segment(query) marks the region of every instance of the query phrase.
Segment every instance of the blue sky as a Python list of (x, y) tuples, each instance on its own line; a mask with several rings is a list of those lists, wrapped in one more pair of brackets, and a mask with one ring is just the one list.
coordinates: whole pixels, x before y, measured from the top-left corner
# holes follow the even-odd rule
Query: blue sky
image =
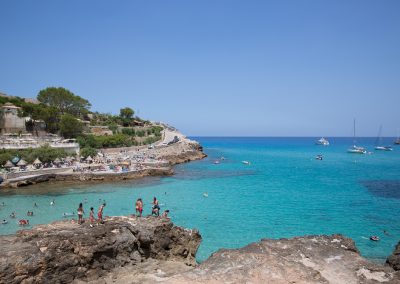
[(93, 106), (92, 110), (117, 113), (120, 107), (130, 106), (143, 118), (168, 122), (189, 135), (234, 136), (352, 136), (353, 117), (357, 117), (357, 131), (360, 136), (376, 136), (381, 123), (384, 136), (395, 136), (400, 125), (400, 1), (339, 0), (335, 1), (303, 0), (284, 1), (222, 1), (52, 1), (0, 1), (0, 91), (12, 95), (34, 98), (40, 90), (48, 86), (62, 86), (89, 100)]

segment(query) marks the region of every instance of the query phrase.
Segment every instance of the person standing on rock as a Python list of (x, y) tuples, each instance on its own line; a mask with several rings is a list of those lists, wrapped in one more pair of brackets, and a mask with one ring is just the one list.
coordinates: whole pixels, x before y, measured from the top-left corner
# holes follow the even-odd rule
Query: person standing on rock
[(92, 206), (90, 209), (90, 217), (89, 215), (90, 226), (92, 227), (95, 221), (94, 213), (94, 209)]
[(98, 221), (99, 223), (103, 223), (103, 210), (106, 205), (104, 202), (102, 205), (101, 204), (98, 210)]
[(136, 215), (139, 217), (143, 216), (142, 215), (143, 209), (143, 203), (141, 198), (140, 198), (138, 199), (137, 200), (135, 206), (136, 211)]
[(83, 222), (83, 213), (84, 215), (83, 205), (84, 204), (80, 203), (78, 209), (77, 208), (78, 218), (78, 224), (82, 224)]
[(152, 215), (160, 216), (159, 215), (160, 208), (159, 203), (156, 197), (154, 197), (153, 200), (152, 205), (153, 203), (152, 211)]

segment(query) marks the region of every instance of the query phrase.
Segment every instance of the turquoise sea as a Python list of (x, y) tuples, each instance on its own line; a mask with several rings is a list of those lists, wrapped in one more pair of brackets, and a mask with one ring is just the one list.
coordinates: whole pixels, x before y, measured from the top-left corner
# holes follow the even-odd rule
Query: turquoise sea
[[(62, 218), (62, 212), (76, 212), (79, 202), (84, 202), (87, 217), (91, 205), (97, 209), (101, 201), (106, 200), (105, 215), (125, 215), (134, 213), (134, 203), (139, 196), (145, 201), (145, 213), (150, 214), (152, 196), (157, 196), (164, 209), (169, 209), (172, 220), (178, 225), (199, 229), (203, 239), (197, 258), (201, 261), (220, 248), (236, 248), (264, 238), (278, 238), (312, 234), (324, 234), (341, 233), (354, 239), (364, 257), (383, 262), (400, 239), (400, 146), (389, 152), (377, 152), (373, 150), (375, 138), (360, 138), (358, 144), (366, 147), (373, 153), (364, 155), (346, 153), (346, 149), (352, 145), (352, 138), (328, 138), (332, 144), (327, 147), (314, 145), (316, 138), (217, 138), (195, 137), (204, 147), (209, 157), (203, 160), (175, 166), (176, 175), (162, 178), (148, 178), (138, 181), (80, 186), (67, 186), (43, 184), (0, 193), (0, 205), (3, 201), (6, 206), (0, 206), (0, 219), (7, 219), (9, 224), (0, 226), (0, 234), (10, 234), (19, 229), (16, 223), (18, 219), (28, 218), (32, 224), (46, 223)], [(378, 235), (382, 241), (374, 242), (369, 240), (370, 235)], [(26, 216), (27, 210), (34, 210), (35, 217)], [(9, 214), (15, 210), (18, 218), (10, 219)], [(314, 159), (317, 154), (323, 154), (323, 161)], [(222, 155), (226, 159), (214, 164)], [(250, 165), (242, 164), (243, 160), (250, 161)], [(387, 138), (387, 144), (395, 139)], [(55, 206), (49, 206), (54, 198)], [(38, 208), (32, 207), (36, 201)], [(203, 197), (206, 191), (209, 197)]]

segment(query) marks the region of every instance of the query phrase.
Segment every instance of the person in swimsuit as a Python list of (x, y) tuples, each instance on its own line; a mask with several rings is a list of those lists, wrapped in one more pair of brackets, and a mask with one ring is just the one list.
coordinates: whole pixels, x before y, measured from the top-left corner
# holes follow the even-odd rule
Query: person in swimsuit
[(159, 216), (160, 206), (159, 208), (159, 203), (156, 197), (154, 197), (153, 200), (152, 205), (153, 203), (152, 211), (152, 215), (154, 215)]
[(102, 205), (101, 204), (98, 210), (98, 221), (99, 223), (103, 223), (103, 210), (106, 205), (104, 202)]
[(164, 218), (168, 218), (169, 210), (165, 210), (162, 214), (163, 219)]
[(141, 198), (140, 198), (138, 199), (137, 199), (135, 207), (136, 207), (136, 213), (138, 217), (141, 217), (142, 216), (143, 208), (143, 203)]
[(93, 225), (95, 221), (94, 213), (94, 209), (92, 206), (90, 209), (90, 214), (89, 218), (90, 222), (90, 226), (94, 226)]
[(77, 208), (78, 218), (78, 224), (82, 224), (83, 222), (83, 213), (84, 215), (83, 205), (84, 204), (80, 203), (78, 209)]

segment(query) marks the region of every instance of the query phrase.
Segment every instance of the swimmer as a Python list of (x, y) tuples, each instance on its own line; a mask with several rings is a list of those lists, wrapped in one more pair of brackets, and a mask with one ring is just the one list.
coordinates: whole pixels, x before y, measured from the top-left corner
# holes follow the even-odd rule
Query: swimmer
[(1, 206), (3, 206), (4, 208), (5, 204), (4, 201), (3, 203), (2, 201)]
[(7, 220), (3, 219), (2, 224), (7, 224), (9, 222)]
[(38, 207), (38, 206), (35, 201), (34, 206), (34, 207)]
[(27, 214), (27, 216), (33, 216), (33, 211), (28, 211)]
[(23, 220), (19, 220), (19, 225), (22, 226), (29, 225), (29, 220), (21, 219)]
[(51, 206), (54, 206), (55, 204), (55, 200), (53, 199), (50, 203)]
[(208, 197), (208, 193), (206, 192), (202, 194), (204, 195), (203, 196), (207, 198)]
[(10, 218), (16, 218), (16, 216), (15, 212), (13, 212), (10, 214)]

